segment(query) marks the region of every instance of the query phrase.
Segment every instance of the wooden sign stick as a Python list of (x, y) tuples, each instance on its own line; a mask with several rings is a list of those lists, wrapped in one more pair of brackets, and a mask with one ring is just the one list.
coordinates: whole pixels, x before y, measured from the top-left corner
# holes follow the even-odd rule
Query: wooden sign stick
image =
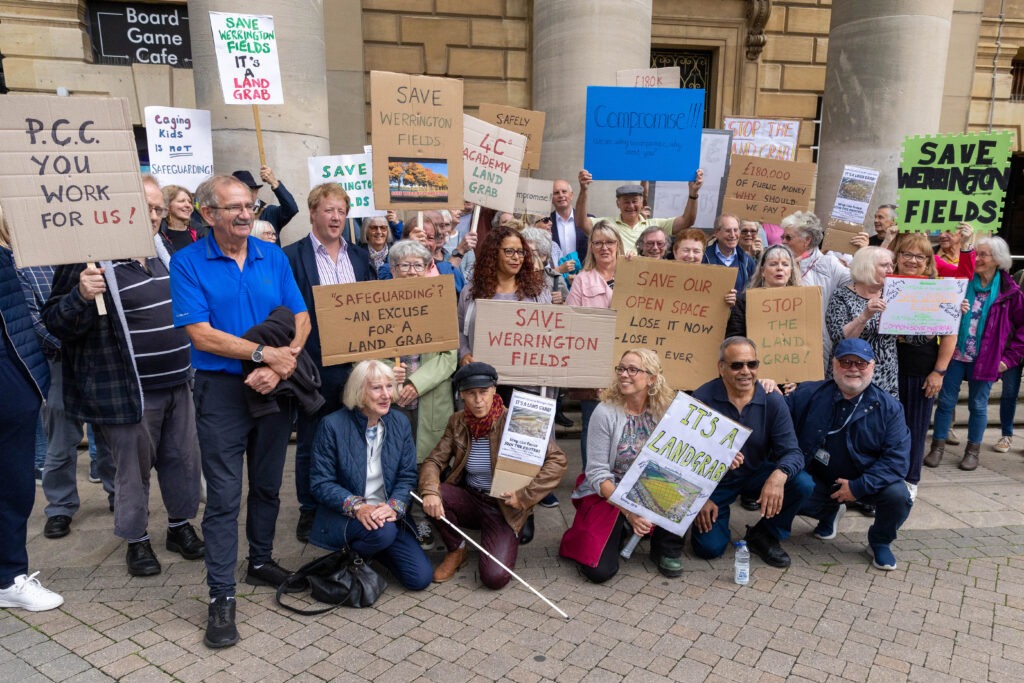
[[(105, 302), (102, 293), (98, 295), (94, 299), (96, 306), (98, 315), (103, 316), (107, 314), (107, 311), (105, 306)], [(86, 265), (90, 268), (95, 268), (97, 267), (95, 262), (88, 262)]]
[(348, 218), (349, 227), (350, 243), (354, 245), (356, 244), (355, 225), (354, 218)]
[(476, 234), (478, 225), (481, 207), (479, 205), (475, 205), (473, 211), (469, 233)]
[(263, 139), (258, 108), (258, 105), (253, 104), (252, 107), (258, 146), (260, 165), (265, 167), (266, 161)]

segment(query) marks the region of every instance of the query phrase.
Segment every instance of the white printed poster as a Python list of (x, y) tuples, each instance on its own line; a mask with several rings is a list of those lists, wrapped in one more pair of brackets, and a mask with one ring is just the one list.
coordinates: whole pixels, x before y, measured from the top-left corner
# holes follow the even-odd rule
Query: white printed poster
[(684, 392), (679, 393), (610, 497), (612, 503), (642, 516), (671, 533), (683, 535), (730, 467), (736, 455), (751, 433), (748, 428), (727, 418)]
[(863, 223), (867, 215), (870, 203), (879, 175), (879, 170), (855, 166), (845, 165), (834, 205), (831, 214), (833, 218), (850, 223), (857, 224)]
[(224, 100), (226, 104), (258, 105), (284, 103), (283, 86), (280, 72), (273, 16), (232, 13), (210, 12), (214, 43)]
[(144, 109), (147, 142), (151, 173), (161, 185), (175, 184), (194, 192), (199, 184), (214, 173), (210, 111), (202, 110), (155, 106), (149, 106)]
[(885, 280), (883, 291), (886, 308), (881, 315), (878, 333), (905, 335), (956, 335), (960, 331), (961, 305), (967, 290), (968, 280), (949, 278), (929, 279), (889, 276)]

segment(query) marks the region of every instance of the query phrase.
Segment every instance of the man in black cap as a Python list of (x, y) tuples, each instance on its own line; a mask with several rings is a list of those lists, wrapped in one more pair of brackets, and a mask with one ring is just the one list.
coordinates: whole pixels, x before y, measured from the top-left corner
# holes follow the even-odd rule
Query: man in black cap
[(674, 235), (693, 226), (696, 220), (698, 195), (704, 179), (703, 170), (697, 169), (696, 180), (689, 182), (689, 198), (682, 214), (674, 218), (648, 218), (642, 213), (644, 206), (644, 188), (638, 184), (630, 184), (619, 186), (616, 190), (616, 203), (621, 215), (616, 218), (591, 218), (586, 212), (586, 204), (589, 184), (593, 181), (592, 175), (584, 169), (579, 172), (580, 190), (575, 209), (575, 214), (578, 220), (582, 220), (584, 229), (588, 235), (594, 224), (602, 220), (606, 220), (613, 224), (621, 236), (626, 254), (636, 254), (636, 242), (647, 227), (658, 226), (668, 234)]
[[(495, 498), (490, 495), (497, 456), (507, 411), (496, 391), (499, 376), (493, 367), (480, 361), (464, 365), (454, 374), (453, 381), (465, 405), (465, 409), (449, 417), (443, 437), (420, 467), (420, 488), (425, 512), (435, 520), (443, 516), (455, 526), (481, 529), (481, 546), (508, 567), (513, 569), (519, 546), (519, 534), (534, 506), (558, 485), (567, 465), (565, 453), (551, 440), (548, 444), (543, 464), (538, 472), (521, 488), (504, 492)], [(462, 537), (443, 523), (438, 528), (448, 553), (434, 572), (434, 581), (439, 583), (449, 580), (469, 559)], [(484, 585), (492, 589), (504, 588), (511, 577), (488, 557), (480, 555), (479, 574)], [(442, 483), (441, 474), (446, 470), (450, 473)]]
[(272, 225), (279, 236), (281, 231), (298, 212), (298, 207), (292, 195), (276, 177), (271, 168), (263, 164), (260, 169), (260, 178), (269, 185), (281, 205), (266, 205), (258, 198), (259, 190), (264, 186), (256, 182), (251, 173), (246, 170), (238, 170), (231, 174), (251, 189), (253, 202), (257, 207), (257, 213), (256, 218), (266, 221)]

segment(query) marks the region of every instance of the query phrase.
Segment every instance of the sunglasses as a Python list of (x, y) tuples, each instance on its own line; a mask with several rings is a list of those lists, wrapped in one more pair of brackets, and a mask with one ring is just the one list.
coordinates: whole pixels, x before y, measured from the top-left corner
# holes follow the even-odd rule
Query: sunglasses
[(739, 361), (731, 362), (727, 364), (730, 369), (734, 371), (742, 370), (745, 367), (752, 370), (756, 370), (759, 366), (760, 362), (759, 360), (751, 360), (749, 361)]
[(863, 370), (867, 368), (871, 361), (867, 361), (860, 359), (836, 359), (842, 369), (850, 369), (851, 367), (855, 367), (859, 370)]

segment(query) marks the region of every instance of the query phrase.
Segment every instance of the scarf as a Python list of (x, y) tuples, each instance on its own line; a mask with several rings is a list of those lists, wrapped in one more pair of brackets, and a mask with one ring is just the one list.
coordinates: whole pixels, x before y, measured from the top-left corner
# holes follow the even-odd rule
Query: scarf
[(474, 439), (478, 439), (485, 438), (489, 433), (494, 423), (501, 415), (504, 405), (500, 396), (495, 392), (491, 408), (488, 413), (482, 418), (478, 418), (473, 415), (468, 410), (464, 411), (465, 420), (471, 434)]
[[(972, 309), (979, 293), (988, 293), (981, 310), (975, 336), (976, 341), (975, 348), (980, 348), (981, 337), (984, 331), (989, 311), (1000, 290), (1000, 272), (996, 271), (987, 287), (982, 287), (977, 273), (970, 279), (965, 297)], [(957, 346), (962, 355), (965, 351), (966, 342), (969, 335), (970, 323), (973, 311), (969, 310), (961, 318)]]

